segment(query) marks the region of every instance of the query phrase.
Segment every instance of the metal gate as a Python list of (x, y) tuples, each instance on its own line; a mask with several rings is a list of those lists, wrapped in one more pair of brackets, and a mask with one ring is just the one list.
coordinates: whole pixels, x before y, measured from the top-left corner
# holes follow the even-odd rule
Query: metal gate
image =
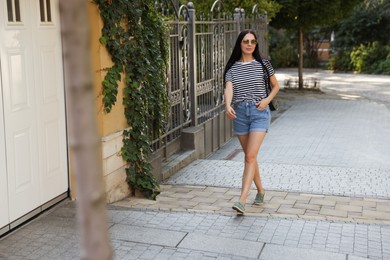
[(246, 17), (243, 9), (236, 8), (233, 15), (227, 15), (221, 11), (221, 0), (216, 0), (212, 6), (208, 16), (196, 16), (196, 11), (193, 4), (183, 5), (178, 9), (173, 9), (174, 5), (168, 6), (165, 1), (155, 4), (166, 17), (173, 17), (167, 21), (170, 27), (170, 45), (167, 92), (171, 103), (170, 117), (165, 134), (162, 139), (154, 139), (153, 144), (153, 150), (163, 158), (167, 158), (181, 149), (181, 140), (183, 129), (196, 126), (204, 127), (205, 141), (205, 156), (209, 155), (228, 141), (231, 137), (231, 121), (227, 119), (224, 113), (224, 93), (223, 76), (224, 68), (234, 46), (237, 37), (242, 29), (251, 29), (256, 32), (262, 57), (268, 57), (268, 43), (266, 37), (268, 20), (266, 14), (259, 14), (257, 6), (254, 6), (250, 17)]

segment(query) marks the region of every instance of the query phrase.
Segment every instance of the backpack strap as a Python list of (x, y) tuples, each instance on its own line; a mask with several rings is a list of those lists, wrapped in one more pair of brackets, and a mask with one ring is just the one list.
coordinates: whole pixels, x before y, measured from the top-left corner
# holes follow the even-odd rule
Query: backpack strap
[(268, 70), (266, 66), (263, 61), (262, 59), (260, 62), (262, 66), (263, 70), (264, 72), (265, 70), (265, 74), (263, 74), (264, 80), (267, 96), (268, 96), (271, 91), (270, 78)]
[[(267, 73), (264, 73), (263, 78), (264, 76), (265, 87), (267, 96), (267, 98), (272, 90), (271, 84), (270, 83), (270, 79), (269, 72), (266, 66), (262, 60), (260, 62), (262, 66), (263, 70)], [(277, 110), (277, 105), (272, 100), (269, 104), (270, 110), (272, 111)]]

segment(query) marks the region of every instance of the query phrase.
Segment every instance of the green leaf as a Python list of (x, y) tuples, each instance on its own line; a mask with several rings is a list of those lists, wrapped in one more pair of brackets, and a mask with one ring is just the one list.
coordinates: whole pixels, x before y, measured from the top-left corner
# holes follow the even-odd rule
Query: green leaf
[[(124, 107), (124, 114), (129, 125), (129, 130), (123, 130), (123, 146), (121, 152), (122, 157), (127, 163), (126, 173), (129, 186), (144, 191), (147, 197), (155, 199), (158, 194), (159, 185), (152, 173), (152, 167), (150, 160), (152, 152), (151, 145), (153, 136), (152, 128), (158, 135), (165, 126), (165, 117), (154, 111), (169, 111), (169, 101), (165, 87), (166, 69), (168, 62), (169, 45), (167, 33), (169, 29), (162, 16), (155, 8), (153, 0), (121, 0), (115, 1), (111, 4), (106, 4), (105, 0), (95, 0), (99, 7), (103, 22), (102, 37), (98, 40), (106, 47), (115, 65), (108, 69), (105, 77), (102, 82), (102, 87), (104, 111), (109, 113), (116, 102), (118, 91), (118, 85), (121, 80), (121, 73), (124, 73), (123, 103)], [(145, 48), (145, 46), (157, 46), (154, 48)]]
[(106, 36), (101, 36), (99, 40), (102, 45), (106, 45), (108, 41), (108, 37)]

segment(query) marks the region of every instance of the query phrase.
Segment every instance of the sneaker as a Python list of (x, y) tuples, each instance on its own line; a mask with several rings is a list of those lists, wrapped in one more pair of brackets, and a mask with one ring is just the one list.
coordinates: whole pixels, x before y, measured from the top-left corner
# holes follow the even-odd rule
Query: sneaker
[(256, 205), (260, 205), (264, 203), (264, 199), (265, 193), (257, 193), (253, 204)]
[(239, 213), (244, 214), (245, 212), (245, 205), (239, 201), (240, 202), (235, 202), (232, 208), (233, 209), (237, 211)]

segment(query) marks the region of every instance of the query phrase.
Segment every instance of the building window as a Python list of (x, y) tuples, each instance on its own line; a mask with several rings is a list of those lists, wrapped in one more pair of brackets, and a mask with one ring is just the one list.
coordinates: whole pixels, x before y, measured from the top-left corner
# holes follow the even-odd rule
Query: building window
[(40, 16), (41, 22), (52, 22), (51, 7), (51, 0), (39, 0), (40, 8)]
[(20, 4), (19, 0), (7, 0), (7, 5), (8, 21), (11, 22), (21, 22)]

